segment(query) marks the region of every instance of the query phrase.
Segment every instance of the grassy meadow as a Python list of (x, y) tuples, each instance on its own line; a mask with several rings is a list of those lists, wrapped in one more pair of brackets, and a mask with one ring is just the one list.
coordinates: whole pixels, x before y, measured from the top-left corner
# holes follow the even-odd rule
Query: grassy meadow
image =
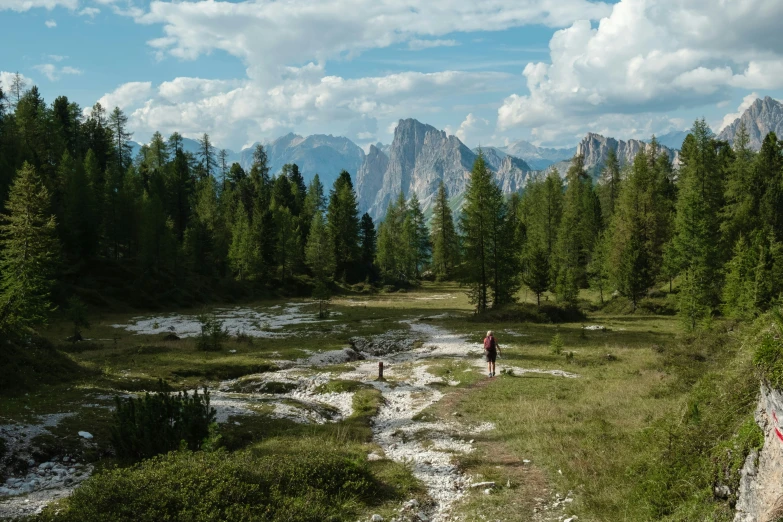
[[(42, 334), (55, 348), (39, 348), (49, 355), (46, 364), (19, 370), (14, 389), (5, 388), (0, 398), (0, 424), (33, 422), (37, 416), (65, 412), (73, 413), (34, 441), (41, 460), (67, 451), (95, 464), (99, 472), (71, 499), (45, 510), (45, 520), (98, 520), (106, 499), (98, 492), (100, 483), (113, 492), (113, 503), (151, 477), (165, 484), (175, 475), (209, 467), (210, 457), (189, 453), (131, 467), (113, 458), (110, 443), (113, 396), (157, 389), (160, 380), (171, 390), (186, 390), (252, 374), (275, 371), (282, 362), (345, 347), (352, 336), (368, 337), (409, 328), (405, 321), (417, 319), (461, 335), (478, 345), (488, 329), (494, 330), (502, 350), (497, 377), (491, 380), (470, 360), (441, 359), (428, 362), (429, 373), (458, 381), (439, 388), (445, 396), (422, 413), (420, 418), (494, 423), (495, 429), (475, 435), (474, 452), (453, 457), (473, 481), (494, 481), (498, 486), (488, 495), (474, 489), (454, 508), (454, 516), (466, 520), (557, 520), (560, 515), (578, 515), (579, 521), (732, 520), (731, 500), (713, 498), (712, 487), (719, 473), (735, 476), (740, 459), (721, 458), (721, 448), (731, 447), (746, 451), (759, 440), (742, 434), (755, 404), (757, 382), (751, 370), (752, 328), (717, 320), (704, 332), (686, 336), (674, 315), (654, 315), (650, 309), (666, 310), (667, 296), (634, 314), (621, 313), (621, 301), (599, 306), (597, 294), (583, 292), (582, 316), (569, 323), (537, 322), (533, 296), (523, 289), (513, 310), (476, 317), (462, 289), (456, 285), (428, 283), (415, 290), (385, 294), (345, 296), (331, 300), (329, 320), (285, 327), (286, 338), (230, 338), (218, 352), (197, 351), (193, 337), (169, 342), (161, 335), (137, 335), (115, 326), (149, 314), (93, 313), (86, 341), (74, 344), (63, 341), (72, 331), (66, 322), (54, 322)], [(192, 513), (190, 520), (228, 518), (254, 520), (367, 520), (375, 512), (389, 520), (410, 497), (426, 503), (426, 490), (403, 463), (367, 460), (367, 454), (378, 450), (372, 439), (372, 419), (383, 400), (377, 390), (365, 384), (335, 380), (323, 385), (322, 392), (354, 392), (354, 414), (336, 423), (301, 424), (260, 413), (234, 416), (221, 426), (219, 466), (194, 500), (206, 499), (202, 518)], [(246, 496), (232, 502), (267, 502), (268, 513), (230, 511), (209, 493), (209, 487), (224, 488), (227, 477), (240, 477)], [(292, 484), (308, 484), (299, 498), (272, 498), (259, 494), (274, 474), (289, 477)], [(343, 465), (351, 467), (350, 487), (320, 486), (322, 478), (305, 472), (313, 461), (323, 463), (323, 473), (332, 474)], [(506, 373), (509, 368), (562, 370), (579, 375), (576, 379), (540, 373)], [(95, 435), (95, 445), (85, 445), (75, 433), (82, 429)], [(246, 305), (267, 309), (288, 301), (271, 301)], [(551, 346), (555, 334), (563, 340), (559, 354)], [(318, 305), (310, 303), (300, 309), (315, 316)], [(138, 520), (152, 520), (161, 513), (151, 510)], [(282, 470), (276, 462), (280, 459), (292, 465)], [(601, 325), (605, 330), (585, 330), (588, 325)], [(203, 310), (170, 311), (195, 315)], [(50, 372), (68, 371), (49, 380)]]

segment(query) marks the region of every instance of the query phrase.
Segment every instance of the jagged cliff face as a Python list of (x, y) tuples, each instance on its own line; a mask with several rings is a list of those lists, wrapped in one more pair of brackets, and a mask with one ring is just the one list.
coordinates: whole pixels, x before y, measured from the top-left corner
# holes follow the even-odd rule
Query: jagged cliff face
[(389, 166), (389, 158), (385, 152), (375, 145), (371, 145), (369, 151), (357, 173), (355, 180), (355, 187), (360, 209), (368, 209), (371, 203), (374, 202), (376, 197), (381, 190), (384, 179), (383, 177)]
[[(598, 176), (605, 165), (609, 150), (614, 149), (616, 153), (621, 166), (632, 163), (637, 154), (642, 150), (649, 153), (652, 149), (651, 144), (638, 140), (632, 139), (625, 141), (608, 138), (593, 133), (589, 133), (579, 144), (575, 153), (584, 155), (585, 168), (592, 176)], [(668, 155), (670, 160), (674, 161), (679, 157), (677, 152), (659, 144), (659, 153), (664, 153)]]
[[(360, 170), (356, 183), (360, 210), (366, 209), (374, 219), (383, 216), (390, 202), (397, 198), (401, 190), (407, 199), (415, 192), (424, 210), (432, 206), (440, 181), (443, 181), (450, 197), (455, 198), (463, 193), (470, 176), (470, 172), (477, 155), (467, 147), (455, 136), (448, 136), (445, 132), (412, 119), (399, 121), (387, 156), (377, 147), (372, 147)], [(496, 173), (496, 178), (505, 192), (517, 191), (523, 186), (531, 168), (522, 160), (495, 150), (486, 152), (488, 166)]]
[[(293, 163), (298, 165), (301, 173), (308, 183), (317, 172), (325, 188), (329, 188), (342, 170), (346, 170), (355, 177), (364, 160), (364, 151), (349, 139), (344, 137), (336, 137), (329, 135), (314, 135), (303, 137), (290, 133), (279, 138), (265, 146), (268, 158), (268, 164), (272, 175), (279, 173), (284, 164)], [(254, 147), (242, 151), (240, 163), (246, 170), (251, 167)]]
[[(737, 499), (734, 522), (776, 522), (783, 513), (783, 393), (770, 387), (766, 383), (762, 383), (759, 401), (755, 415), (755, 420), (764, 433), (764, 445), (760, 452), (754, 450), (747, 457), (741, 472), (741, 477)], [(734, 493), (727, 490), (724, 495)], [(722, 493), (716, 487), (716, 494)]]
[(769, 132), (775, 132), (779, 139), (783, 134), (783, 103), (766, 96), (764, 99), (758, 99), (737, 119), (719, 133), (718, 138), (733, 143), (741, 123), (744, 123), (750, 139), (750, 147), (755, 150), (759, 150), (764, 139)]

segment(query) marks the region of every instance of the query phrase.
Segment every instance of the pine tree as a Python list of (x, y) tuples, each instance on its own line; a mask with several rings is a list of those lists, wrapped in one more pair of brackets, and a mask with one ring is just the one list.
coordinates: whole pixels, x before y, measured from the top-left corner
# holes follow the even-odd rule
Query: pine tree
[(613, 278), (619, 292), (624, 296), (630, 299), (635, 310), (640, 300), (654, 283), (663, 262), (663, 254), (665, 231), (669, 219), (656, 180), (656, 174), (645, 151), (640, 151), (635, 158), (621, 189), (610, 228), (611, 238), (609, 246), (608, 258), (613, 270)]
[(225, 149), (220, 149), (217, 155), (218, 166), (221, 176), (221, 184), (225, 182), (228, 176), (229, 169), (228, 160), (228, 151)]
[(7, 215), (0, 226), (0, 275), (0, 331), (11, 334), (45, 323), (51, 309), (50, 292), (53, 285), (53, 270), (58, 258), (59, 248), (56, 236), (56, 220), (50, 212), (50, 196), (40, 177), (29, 163), (25, 163), (20, 170), (11, 188), (5, 210)]
[(375, 280), (375, 271), (374, 262), (376, 254), (376, 230), (371, 216), (366, 212), (362, 217), (360, 223), (360, 239), (361, 261), (365, 277), (371, 280)]
[(391, 201), (388, 206), (384, 219), (379, 226), (378, 233), (377, 253), (376, 258), (378, 267), (384, 279), (390, 283), (407, 282), (408, 276), (405, 270), (406, 246), (403, 241), (403, 226), (407, 212), (404, 202), (404, 196), (401, 195), (402, 203)]
[(72, 260), (83, 261), (91, 258), (97, 250), (98, 236), (93, 190), (81, 163), (75, 163), (66, 149), (58, 167), (58, 173), (64, 185), (63, 217), (61, 223), (61, 234), (64, 250)]
[(720, 229), (719, 210), (723, 195), (722, 176), (719, 170), (712, 132), (703, 120), (696, 120), (691, 133), (684, 143), (682, 153), (682, 165), (680, 169), (680, 185), (675, 224), (674, 244), (681, 262), (684, 281), (680, 291), (680, 315), (686, 327), (691, 330), (704, 318), (711, 314), (718, 301), (720, 286), (719, 270), (720, 252)]
[[(756, 269), (764, 268), (763, 251), (760, 256), (750, 248), (743, 235), (736, 242), (731, 260), (727, 263), (725, 284), (723, 290), (723, 311), (728, 316), (746, 319), (752, 318), (756, 311), (756, 303), (757, 299), (756, 292)], [(758, 263), (761, 257), (762, 263)]]
[(507, 208), (499, 187), (493, 180), (481, 151), (474, 163), (470, 178), (465, 193), (465, 201), (460, 218), (460, 228), (462, 232), (462, 243), (464, 247), (463, 280), (470, 288), (468, 295), (477, 312), (485, 312), (489, 305), (490, 291), (493, 291), (493, 306), (497, 307), (505, 302), (508, 295), (513, 295), (515, 288), (507, 288), (506, 285), (514, 286), (514, 280), (508, 281), (506, 277), (512, 273), (513, 267), (509, 266), (503, 250), (504, 243), (510, 239), (509, 234)]
[(328, 230), (323, 214), (319, 211), (314, 216), (310, 228), (310, 234), (306, 248), (306, 262), (316, 280), (325, 281), (329, 281), (334, 273), (335, 265), (334, 247), (332, 243), (331, 235)]
[(124, 172), (132, 162), (131, 153), (131, 146), (129, 142), (133, 134), (127, 131), (128, 118), (119, 107), (115, 107), (109, 117), (109, 125), (114, 137), (114, 144), (115, 148), (114, 152), (116, 160), (116, 167), (119, 172)]
[(585, 269), (599, 229), (600, 212), (596, 211), (596, 204), (592, 186), (584, 168), (584, 156), (576, 156), (567, 174), (568, 184), (563, 202), (563, 211), (558, 233), (554, 259), (555, 265), (555, 288), (558, 300), (570, 305), (575, 305), (578, 296), (579, 288), (586, 284)]
[(549, 279), (550, 275), (549, 256), (544, 248), (540, 245), (535, 245), (532, 249), (528, 250), (525, 260), (526, 268), (523, 277), (524, 282), (536, 296), (537, 302), (537, 306), (540, 310), (540, 300), (541, 296), (549, 287), (550, 283)]
[(162, 170), (169, 161), (170, 157), (168, 146), (161, 133), (156, 131), (153, 135), (149, 145), (149, 158), (151, 166), (155, 169)]
[(614, 148), (610, 148), (607, 154), (607, 157), (602, 175), (603, 182), (602, 189), (601, 207), (603, 211), (605, 222), (609, 223), (614, 212), (616, 203), (619, 196), (621, 175), (619, 161)]
[(206, 176), (213, 176), (218, 163), (215, 158), (215, 148), (210, 139), (208, 134), (204, 133), (199, 139), (198, 142), (199, 146), (198, 155), (202, 169), (203, 174)]
[(587, 267), (587, 273), (590, 285), (594, 290), (598, 291), (601, 304), (604, 304), (604, 293), (609, 287), (610, 275), (609, 266), (609, 237), (605, 231), (600, 234), (596, 240), (590, 260)]
[(232, 237), (228, 253), (228, 257), (231, 268), (234, 272), (237, 280), (242, 281), (250, 278), (257, 263), (256, 254), (256, 250), (250, 228), (250, 224), (247, 213), (243, 205), (238, 205), (231, 233)]
[(431, 248), (429, 240), (429, 234), (419, 200), (414, 191), (411, 197), (408, 206), (407, 218), (410, 222), (409, 227), (409, 239), (408, 243), (411, 254), (413, 276), (417, 279), (419, 279), (424, 268), (429, 261), (431, 253)]
[(455, 268), (459, 262), (459, 245), (451, 209), (448, 203), (448, 195), (444, 184), (441, 179), (435, 202), (431, 226), (432, 226), (431, 242), (432, 246), (432, 262), (434, 274), (438, 280), (453, 278)]
[(359, 261), (359, 221), (356, 197), (348, 171), (342, 171), (335, 182), (329, 198), (327, 221), (329, 230), (335, 250), (335, 278), (346, 281), (352, 278)]

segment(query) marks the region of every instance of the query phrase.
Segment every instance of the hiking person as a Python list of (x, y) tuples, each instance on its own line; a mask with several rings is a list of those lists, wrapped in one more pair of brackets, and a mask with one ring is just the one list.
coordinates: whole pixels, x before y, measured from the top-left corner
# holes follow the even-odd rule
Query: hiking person
[(492, 331), (488, 331), (484, 340), (484, 354), (486, 362), (487, 362), (488, 374), (490, 378), (495, 376), (495, 366), (498, 353), (502, 353)]

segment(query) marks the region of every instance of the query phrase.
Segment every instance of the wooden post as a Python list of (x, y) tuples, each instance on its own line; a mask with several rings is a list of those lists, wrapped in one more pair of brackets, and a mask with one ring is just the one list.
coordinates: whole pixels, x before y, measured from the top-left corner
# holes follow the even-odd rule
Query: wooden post
[(381, 380), (383, 379), (383, 362), (381, 361), (380, 360), (378, 364), (378, 368), (379, 374), (378, 379)]

